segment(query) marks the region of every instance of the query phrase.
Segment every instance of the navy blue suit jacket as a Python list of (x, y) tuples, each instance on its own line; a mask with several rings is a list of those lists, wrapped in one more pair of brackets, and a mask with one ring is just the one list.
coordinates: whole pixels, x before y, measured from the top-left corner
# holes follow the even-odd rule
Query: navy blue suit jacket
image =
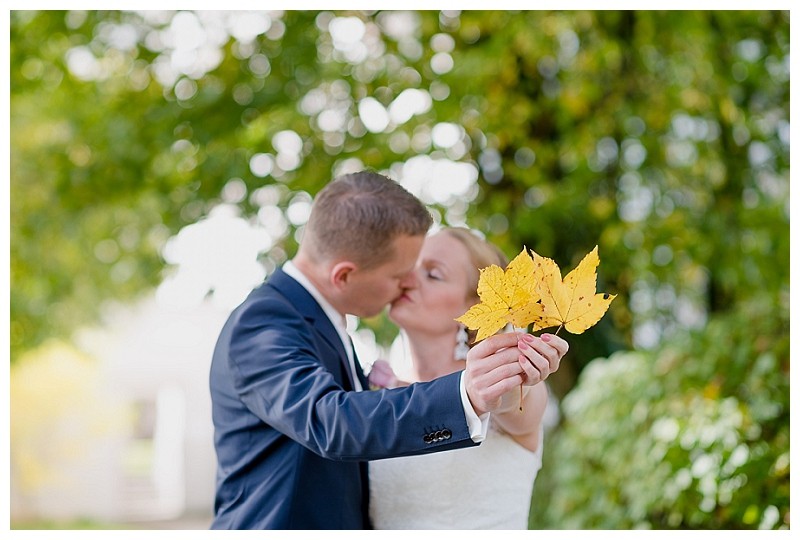
[[(213, 529), (369, 529), (367, 467), (366, 460), (418, 454), (475, 445), (470, 438), (459, 394), (459, 373), (400, 389), (355, 392), (349, 373), (347, 357), (338, 334), (320, 306), (300, 284), (279, 269), (231, 314), (222, 330), (214, 352), (210, 375), (214, 439), (218, 462)], [(358, 368), (363, 389), (369, 386)]]

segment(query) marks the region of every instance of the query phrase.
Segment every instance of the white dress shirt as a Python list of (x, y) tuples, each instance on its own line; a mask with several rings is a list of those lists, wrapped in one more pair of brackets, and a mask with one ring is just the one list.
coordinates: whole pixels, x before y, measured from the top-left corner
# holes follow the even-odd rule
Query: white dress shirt
[[(346, 330), (346, 320), (344, 315), (335, 309), (304, 274), (289, 260), (281, 267), (285, 273), (294, 279), (309, 292), (326, 314), (339, 335), (347, 355), (355, 389), (359, 391), (363, 390), (357, 375), (351, 338)], [(460, 380), (460, 396), (471, 439), (477, 443), (482, 442), (485, 438), (488, 430), (489, 418), (489, 412), (478, 417), (470, 402), (466, 392), (463, 371)]]

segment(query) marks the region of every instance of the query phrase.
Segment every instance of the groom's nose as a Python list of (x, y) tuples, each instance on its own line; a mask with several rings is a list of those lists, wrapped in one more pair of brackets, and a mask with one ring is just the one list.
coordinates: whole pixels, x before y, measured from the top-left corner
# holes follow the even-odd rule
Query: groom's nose
[(400, 281), (399, 285), (401, 289), (410, 289), (416, 287), (417, 279), (416, 270), (412, 270), (405, 275)]

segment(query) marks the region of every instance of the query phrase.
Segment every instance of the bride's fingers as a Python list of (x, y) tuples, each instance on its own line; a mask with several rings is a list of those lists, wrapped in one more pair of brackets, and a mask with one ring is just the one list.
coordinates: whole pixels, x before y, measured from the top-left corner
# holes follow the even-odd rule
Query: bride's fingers
[(545, 333), (539, 337), (558, 350), (560, 355), (563, 356), (568, 352), (569, 348), (569, 344), (562, 338), (554, 334)]
[(523, 370), (525, 375), (525, 378), (522, 384), (526, 386), (532, 386), (542, 381), (541, 372), (537, 368), (533, 366), (528, 358), (524, 354), (519, 354), (518, 357), (519, 364)]
[[(565, 356), (569, 349), (569, 344), (561, 338), (553, 334), (542, 334), (539, 338), (539, 343), (544, 347), (550, 347), (554, 351), (555, 357), (558, 363)], [(548, 354), (547, 358), (551, 358)]]
[(532, 365), (538, 372), (541, 380), (545, 380), (549, 375), (552, 372), (550, 364), (547, 359), (540, 354), (525, 343), (520, 343), (519, 349), (530, 365)]
[(537, 338), (537, 337), (527, 334), (522, 337), (521, 341), (526, 342), (532, 350), (536, 351), (548, 364), (550, 373), (557, 371), (560, 365), (561, 360), (568, 349), (567, 343), (556, 336), (545, 334)]

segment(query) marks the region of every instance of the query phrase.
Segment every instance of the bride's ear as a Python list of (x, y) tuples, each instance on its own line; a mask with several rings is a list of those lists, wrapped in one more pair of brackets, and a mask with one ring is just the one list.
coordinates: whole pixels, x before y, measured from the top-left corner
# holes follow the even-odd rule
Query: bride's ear
[(347, 286), (352, 278), (352, 274), (357, 268), (355, 264), (349, 261), (340, 261), (331, 268), (330, 275), (331, 284), (337, 289), (340, 290)]

